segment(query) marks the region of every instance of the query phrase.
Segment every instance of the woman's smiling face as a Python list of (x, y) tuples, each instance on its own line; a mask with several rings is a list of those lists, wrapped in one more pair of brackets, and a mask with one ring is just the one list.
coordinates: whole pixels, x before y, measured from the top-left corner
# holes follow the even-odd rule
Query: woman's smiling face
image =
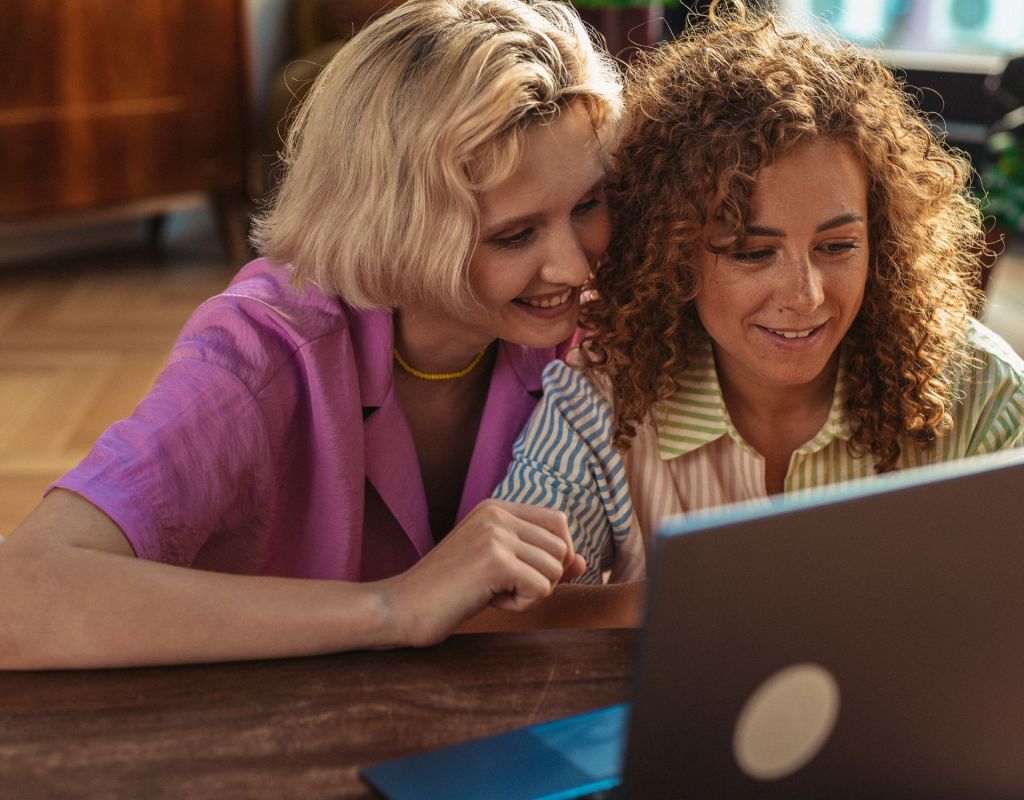
[(579, 305), (579, 290), (609, 243), (611, 225), (604, 193), (604, 161), (589, 115), (579, 104), (566, 108), (559, 119), (548, 125), (535, 125), (526, 133), (523, 157), (513, 175), (480, 197), (480, 239), (469, 266), (469, 280), (481, 307), (461, 318), (461, 323), (486, 342), (494, 337), (533, 347), (550, 347), (574, 333)]
[(751, 201), (751, 211), (745, 241), (734, 245), (723, 226), (713, 221), (704, 226), (704, 240), (720, 252), (700, 247), (695, 257), (701, 281), (695, 308), (713, 343), (720, 378), (755, 399), (758, 392), (806, 386), (811, 391), (826, 373), (862, 304), (869, 266), (868, 183), (865, 169), (846, 144), (828, 139), (816, 139), (801, 144), (761, 170)]

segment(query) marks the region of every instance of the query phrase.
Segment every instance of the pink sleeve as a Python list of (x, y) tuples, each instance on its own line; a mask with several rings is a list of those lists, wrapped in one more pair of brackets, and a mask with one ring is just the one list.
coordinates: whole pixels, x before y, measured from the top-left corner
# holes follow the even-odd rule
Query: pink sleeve
[(52, 485), (75, 492), (101, 509), (121, 527), (139, 557), (181, 565), (189, 565), (210, 536), (219, 531), (244, 529), (261, 508), (260, 500), (273, 480), (266, 434), (259, 407), (246, 386), (230, 370), (201, 360), (184, 359), (171, 362), (131, 416), (110, 426), (79, 465)]

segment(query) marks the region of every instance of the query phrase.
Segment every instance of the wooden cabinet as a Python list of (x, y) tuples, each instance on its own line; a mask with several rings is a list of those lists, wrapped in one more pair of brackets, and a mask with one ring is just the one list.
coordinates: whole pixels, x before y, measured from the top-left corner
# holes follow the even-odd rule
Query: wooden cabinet
[(247, 57), (241, 0), (5, 0), (0, 5), (0, 217), (7, 221), (144, 203), (147, 209), (159, 208), (159, 200), (194, 192), (208, 193), (215, 199), (233, 252), (244, 243), (241, 212), (249, 192)]

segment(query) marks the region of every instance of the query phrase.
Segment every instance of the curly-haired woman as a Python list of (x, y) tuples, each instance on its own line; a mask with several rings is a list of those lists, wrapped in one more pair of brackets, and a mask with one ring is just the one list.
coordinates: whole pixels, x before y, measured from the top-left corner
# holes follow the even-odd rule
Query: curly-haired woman
[(644, 576), (645, 541), (665, 516), (1020, 445), (1024, 436), (1024, 363), (1006, 344), (972, 318), (984, 222), (968, 192), (969, 168), (961, 156), (945, 148), (887, 68), (852, 47), (782, 30), (774, 19), (740, 11), (713, 17), (695, 32), (648, 55), (627, 89), (627, 124), (610, 193), (617, 227), (606, 264), (596, 272), (593, 297), (580, 314), (589, 334), (578, 356), (578, 369), (555, 363), (545, 373), (545, 398), (516, 447), (514, 463), (497, 496), (562, 508), (568, 513), (576, 544), (590, 565), (582, 580), (628, 580)]

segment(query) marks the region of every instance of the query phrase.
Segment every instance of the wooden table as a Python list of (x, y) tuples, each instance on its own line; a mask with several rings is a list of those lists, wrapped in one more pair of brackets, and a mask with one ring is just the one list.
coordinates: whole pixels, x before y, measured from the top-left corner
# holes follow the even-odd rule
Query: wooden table
[(78, 672), (0, 673), (0, 798), (108, 797), (267, 798), (372, 797), (356, 773), (363, 765), (628, 700), (636, 632), (627, 630), (584, 630), (462, 635), (431, 649), (351, 653), (312, 658), (197, 666)]

